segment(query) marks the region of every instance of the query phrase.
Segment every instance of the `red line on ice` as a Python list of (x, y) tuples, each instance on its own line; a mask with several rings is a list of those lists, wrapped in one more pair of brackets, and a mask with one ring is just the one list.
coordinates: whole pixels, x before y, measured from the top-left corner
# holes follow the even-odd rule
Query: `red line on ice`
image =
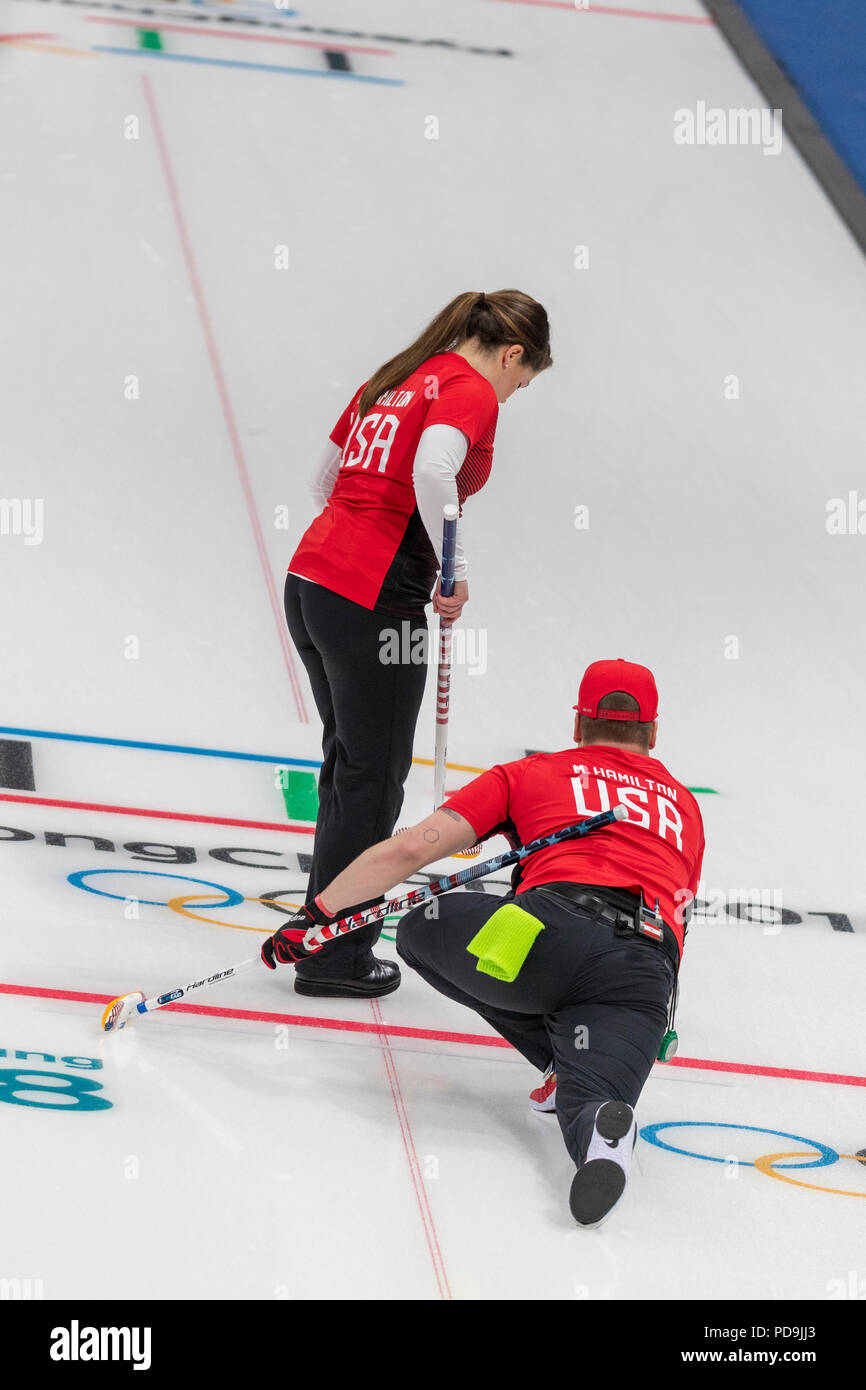
[(135, 27), (149, 31), (170, 32), (221, 37), (265, 43), (312, 47), (321, 50), (346, 52), (382, 56), (393, 56), (394, 51), (383, 48), (334, 43), (327, 36), (320, 40), (294, 38), (260, 33), (238, 32), (233, 28), (212, 29), (197, 25), (182, 25), (165, 23), (157, 19), (123, 19), (115, 17), (93, 15), (84, 17), (87, 22)]
[(224, 419), (243, 492), (266, 587), (287, 669), (299, 719), (302, 723), (308, 723), (309, 719), (280, 602), (277, 595), (245, 458), (227, 388), (213, 330), (204, 297), (161, 122), (157, 111), (149, 78), (143, 74), (141, 78), (155, 133), (158, 148), (184, 258), (198, 312)]
[(167, 819), (172, 820), (270, 830), (313, 835), (314, 826), (289, 823), (288, 824), (218, 817), (187, 813), (93, 803), (1, 793), (0, 800), (25, 804), (29, 803), (55, 807)]
[(715, 23), (712, 18), (700, 16), (692, 16), (663, 12), (648, 11), (594, 4), (591, 0), (588, 7), (576, 6), (573, 0), (497, 0), (501, 3), (520, 3), (532, 6), (540, 6), (566, 9), (578, 13), (598, 13), (624, 17), (702, 25), (711, 25)]
[(438, 1235), (428, 1197), (401, 1087), (395, 1059), (391, 1050), (387, 1027), (383, 1022), (379, 1000), (370, 1000), (371, 1007), (380, 1041), (387, 1074), (416, 1198), (440, 1296), (444, 1300), (451, 1300), (451, 1294)]
[[(510, 1044), (500, 1037), (377, 1023), (221, 1007), (180, 1003), (163, 1007), (170, 1010), (213, 1017), (343, 1031), (375, 1034), (478, 1046), (510, 1049)], [(695, 1058), (676, 1057), (664, 1065), (843, 1085), (866, 1087), (866, 1076), (861, 1076)], [(52, 999), (105, 1005), (117, 996), (102, 994), (0, 983), (0, 994)]]

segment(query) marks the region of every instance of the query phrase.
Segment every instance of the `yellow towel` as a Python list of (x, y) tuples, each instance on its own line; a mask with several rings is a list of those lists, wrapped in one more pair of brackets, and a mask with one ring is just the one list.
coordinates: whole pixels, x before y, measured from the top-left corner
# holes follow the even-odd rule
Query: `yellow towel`
[(505, 982), (512, 982), (516, 979), (539, 932), (544, 929), (544, 924), (513, 902), (508, 902), (498, 909), (486, 922), (466, 948), (468, 952), (478, 957), (477, 970)]

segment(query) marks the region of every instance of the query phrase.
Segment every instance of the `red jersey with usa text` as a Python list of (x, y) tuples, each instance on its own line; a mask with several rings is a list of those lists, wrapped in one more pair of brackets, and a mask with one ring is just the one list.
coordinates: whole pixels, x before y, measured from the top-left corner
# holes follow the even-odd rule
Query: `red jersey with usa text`
[(417, 508), (413, 482), (414, 457), (422, 432), (434, 424), (448, 424), (461, 430), (468, 438), (468, 450), (456, 478), (459, 504), (485, 484), (491, 471), (498, 402), (493, 386), (460, 355), (451, 351), (428, 358), (403, 384), (382, 394), (361, 420), (357, 406), (366, 382), (358, 390), (329, 437), (342, 450), (337, 479), (325, 509), (309, 526), (290, 563), (289, 572), (320, 584), (370, 610), (413, 616), (423, 613), (438, 572), (437, 558)]
[(517, 893), (555, 881), (616, 887), (642, 895), (649, 909), (659, 900), (661, 915), (673, 931), (682, 953), (686, 910), (698, 887), (704, 850), (704, 830), (696, 799), (659, 761), (647, 755), (599, 744), (532, 756), (491, 768), (445, 801), (445, 805), (467, 819), (480, 840), (498, 830), (516, 844), (523, 844), (580, 820), (623, 804), (629, 818), (583, 837), (540, 850), (524, 861)]

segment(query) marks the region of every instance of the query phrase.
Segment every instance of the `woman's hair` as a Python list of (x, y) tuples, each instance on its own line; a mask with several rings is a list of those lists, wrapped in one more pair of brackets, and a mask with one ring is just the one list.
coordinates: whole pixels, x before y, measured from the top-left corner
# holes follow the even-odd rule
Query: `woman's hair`
[(410, 346), (378, 368), (368, 381), (359, 400), (358, 413), (362, 418), (382, 393), (403, 383), (427, 358), (453, 349), (466, 339), (477, 337), (482, 351), (491, 351), (506, 345), (517, 344), (523, 348), (522, 364), (535, 372), (543, 371), (552, 364), (549, 343), (549, 326), (546, 312), (540, 303), (518, 290), (506, 289), (488, 294), (481, 292), (465, 292), (454, 298), (431, 322)]

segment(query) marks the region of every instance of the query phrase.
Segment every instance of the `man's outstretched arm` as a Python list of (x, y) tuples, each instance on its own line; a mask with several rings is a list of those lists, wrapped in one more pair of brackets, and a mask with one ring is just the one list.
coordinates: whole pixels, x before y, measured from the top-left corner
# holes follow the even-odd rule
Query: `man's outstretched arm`
[(327, 885), (318, 896), (317, 901), (331, 918), (337, 918), (354, 904), (383, 897), (387, 891), (433, 861), (449, 856), (476, 843), (478, 837), (469, 822), (455, 811), (441, 808), (422, 821), (399, 834), (382, 841), (365, 851)]

